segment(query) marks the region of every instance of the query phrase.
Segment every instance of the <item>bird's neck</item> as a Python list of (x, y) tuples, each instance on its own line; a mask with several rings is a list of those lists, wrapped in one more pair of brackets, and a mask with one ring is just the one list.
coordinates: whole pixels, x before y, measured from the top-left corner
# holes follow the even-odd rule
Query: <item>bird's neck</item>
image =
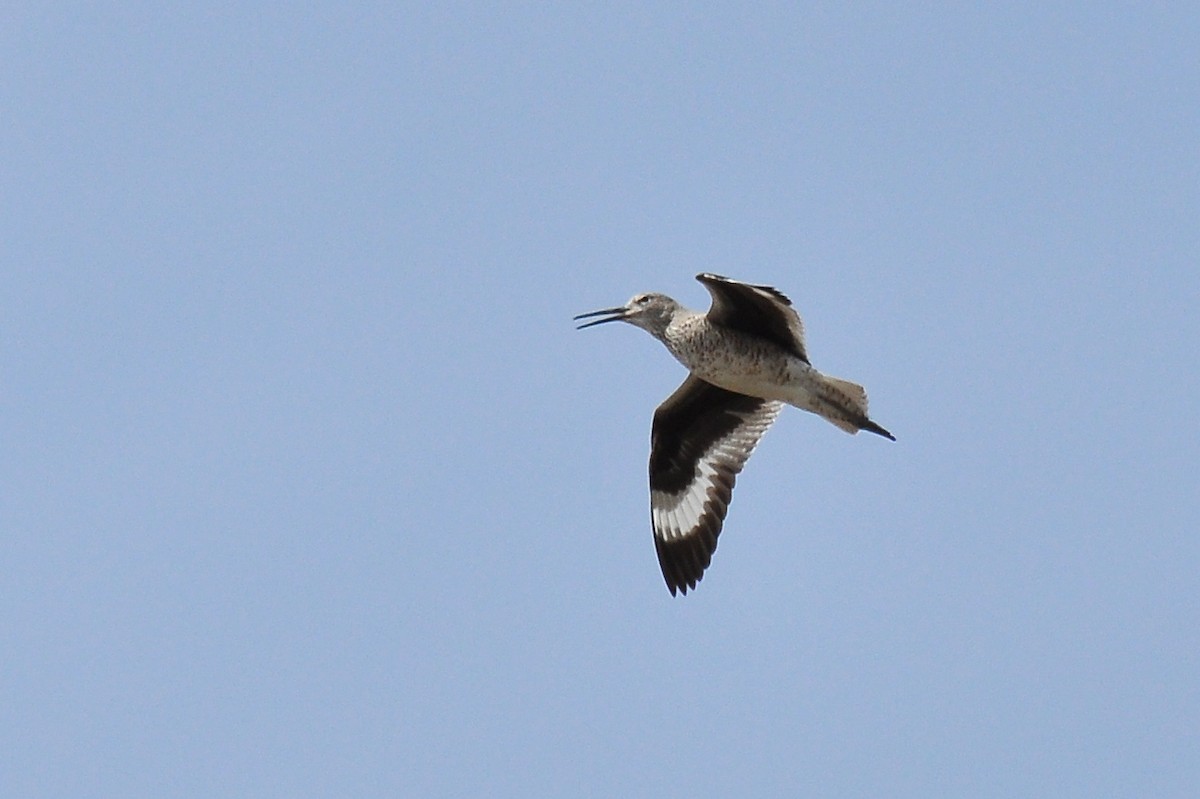
[(680, 308), (672, 317), (660, 332), (653, 333), (680, 362), (686, 366), (689, 362), (689, 343), (695, 341), (698, 334), (702, 334), (702, 330), (705, 318), (704, 314)]

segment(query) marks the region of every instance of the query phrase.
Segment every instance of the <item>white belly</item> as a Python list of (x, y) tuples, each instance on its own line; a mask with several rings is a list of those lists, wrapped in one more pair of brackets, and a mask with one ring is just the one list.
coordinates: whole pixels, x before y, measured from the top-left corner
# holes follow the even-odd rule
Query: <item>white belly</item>
[(812, 409), (817, 405), (815, 392), (819, 389), (821, 374), (798, 358), (779, 356), (755, 361), (732, 361), (723, 358), (697, 364), (690, 369), (696, 376), (724, 389), (765, 399), (781, 401), (801, 408)]

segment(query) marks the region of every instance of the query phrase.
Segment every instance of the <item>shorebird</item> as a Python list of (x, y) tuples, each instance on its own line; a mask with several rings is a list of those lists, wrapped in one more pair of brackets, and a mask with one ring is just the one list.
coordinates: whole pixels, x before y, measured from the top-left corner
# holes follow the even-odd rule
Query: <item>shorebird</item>
[(649, 466), (652, 529), (661, 570), (671, 595), (695, 588), (710, 563), (726, 516), (736, 477), (785, 403), (816, 414), (853, 435), (863, 429), (895, 441), (894, 435), (869, 418), (866, 392), (861, 385), (821, 374), (808, 361), (801, 319), (788, 298), (775, 288), (745, 283), (704, 272), (696, 277), (712, 295), (712, 305), (706, 314), (687, 309), (671, 298), (659, 293), (636, 294), (626, 305), (577, 315), (574, 320), (606, 317), (577, 326), (581, 329), (619, 320), (651, 333), (689, 370), (689, 377), (654, 411)]

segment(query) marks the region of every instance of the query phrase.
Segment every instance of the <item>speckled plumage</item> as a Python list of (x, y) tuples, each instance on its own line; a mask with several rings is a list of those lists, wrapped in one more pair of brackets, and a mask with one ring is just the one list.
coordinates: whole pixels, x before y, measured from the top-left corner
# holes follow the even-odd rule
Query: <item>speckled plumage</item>
[(864, 429), (895, 441), (895, 437), (868, 417), (866, 392), (857, 384), (823, 375), (809, 364), (802, 323), (787, 297), (774, 288), (744, 283), (708, 273), (697, 276), (713, 296), (712, 308), (705, 314), (689, 310), (664, 294), (638, 294), (624, 306), (578, 315), (576, 319), (606, 316), (581, 327), (621, 320), (642, 328), (661, 341), (690, 372), (688, 379), (655, 413), (650, 464), (651, 514), (660, 565), (671, 594), (694, 587), (711, 561), (737, 475), (785, 403), (817, 414), (849, 433)]

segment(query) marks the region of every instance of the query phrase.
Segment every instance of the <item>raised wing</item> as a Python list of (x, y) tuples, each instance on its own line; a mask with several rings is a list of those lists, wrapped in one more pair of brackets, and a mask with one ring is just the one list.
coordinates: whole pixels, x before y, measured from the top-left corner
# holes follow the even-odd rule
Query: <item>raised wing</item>
[(707, 315), (712, 324), (737, 330), (773, 342), (808, 363), (802, 321), (787, 297), (775, 288), (745, 283), (714, 274), (702, 273), (695, 278), (705, 285), (712, 297), (712, 305)]
[(777, 417), (783, 404), (720, 389), (691, 375), (657, 410), (654, 415), (649, 469), (652, 522), (657, 553), (666, 584), (673, 595), (694, 588), (711, 562), (737, 476), (763, 435)]

